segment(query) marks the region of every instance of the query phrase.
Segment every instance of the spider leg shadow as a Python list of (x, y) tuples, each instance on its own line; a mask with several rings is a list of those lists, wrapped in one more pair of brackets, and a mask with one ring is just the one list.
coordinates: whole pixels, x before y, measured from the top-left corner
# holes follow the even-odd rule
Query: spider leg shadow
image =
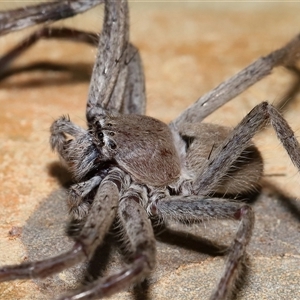
[[(227, 254), (228, 246), (224, 244), (218, 243), (206, 238), (183, 231), (175, 229), (170, 228), (164, 223), (160, 223), (156, 220), (153, 220), (153, 226), (156, 236), (157, 240), (167, 244), (177, 246), (189, 250), (194, 251), (213, 256), (222, 256)], [(217, 194), (211, 195), (212, 197), (233, 199), (233, 201), (237, 201), (244, 202), (250, 204), (254, 204), (258, 198), (261, 192), (261, 188), (260, 187), (255, 190), (233, 197), (229, 195), (219, 195)], [(189, 225), (184, 222), (182, 223), (185, 225)], [(209, 221), (205, 221), (205, 223), (209, 223)]]
[(288, 89), (282, 97), (281, 95), (281, 99), (280, 101), (276, 103), (276, 109), (277, 107), (280, 112), (283, 112), (289, 110), (289, 107), (292, 102), (296, 100), (296, 98), (299, 94), (300, 90), (300, 71), (298, 67), (296, 66), (289, 66), (291, 67), (286, 67), (286, 69), (291, 72), (290, 73), (294, 75), (294, 79)]
[(133, 290), (133, 296), (135, 300), (150, 300), (151, 298), (149, 292), (150, 287), (150, 283), (148, 279), (145, 279), (144, 281), (136, 285), (135, 286)]
[[(74, 242), (71, 238), (67, 236), (65, 227), (68, 221), (68, 211), (66, 202), (67, 192), (66, 188), (60, 188), (52, 193), (44, 199), (29, 218), (23, 228), (21, 239), (27, 251), (27, 261), (34, 261), (46, 258), (52, 257), (60, 253), (65, 252), (71, 248)], [(78, 283), (78, 278), (83, 278), (83, 269), (86, 267), (84, 262), (65, 271), (62, 277), (60, 273), (42, 280), (35, 280), (39, 287), (43, 290), (43, 294), (45, 294), (46, 298), (54, 294), (58, 295), (61, 291), (72, 288)]]
[(66, 167), (61, 164), (61, 163), (57, 161), (58, 162), (54, 162), (48, 165), (48, 172), (50, 176), (56, 178), (56, 179), (60, 185), (66, 189), (70, 187), (73, 184), (71, 174)]
[[(225, 244), (221, 242), (216, 242), (201, 236), (201, 233), (197, 235), (189, 233), (186, 231), (182, 231), (161, 225), (157, 227), (156, 234), (156, 238), (159, 242), (159, 244), (166, 244), (172, 247), (178, 247), (185, 250), (182, 251), (186, 252), (185, 257), (186, 264), (195, 262), (199, 263), (206, 260), (208, 256), (214, 257), (219, 256), (227, 256), (229, 248), (229, 244)], [(236, 299), (240, 290), (243, 290), (243, 287), (247, 284), (249, 276), (249, 267), (250, 261), (247, 253), (243, 262), (240, 267), (239, 277), (235, 285), (233, 293), (230, 299)], [(167, 261), (171, 259), (167, 256), (165, 259)], [(173, 268), (177, 268), (174, 266), (172, 262)], [(197, 259), (197, 255), (199, 258)]]
[(166, 244), (180, 247), (184, 249), (199, 252), (203, 254), (206, 254), (214, 256), (222, 256), (226, 253), (228, 246), (221, 244), (216, 243), (208, 239), (188, 233), (183, 231), (178, 231), (164, 226), (163, 229), (160, 225), (159, 232), (156, 232), (156, 238), (157, 240)]
[[(88, 262), (87, 267), (84, 273), (84, 277), (81, 283), (86, 284), (92, 282), (98, 278), (103, 277), (107, 274), (106, 270), (109, 269), (109, 274), (111, 274), (110, 262), (114, 256), (114, 261), (113, 268), (115, 265), (119, 265), (120, 257), (116, 250), (116, 244), (113, 238), (113, 234), (108, 234), (105, 238), (102, 244), (98, 247), (93, 256), (91, 260)], [(114, 262), (117, 261), (117, 264)]]
[(292, 216), (293, 216), (296, 221), (300, 222), (300, 204), (299, 200), (293, 198), (288, 196), (282, 191), (276, 185), (271, 182), (267, 180), (263, 180), (263, 192), (266, 194), (278, 199), (278, 200), (283, 208)]
[[(82, 82), (88, 82), (90, 81), (92, 65), (87, 63), (69, 64), (57, 63), (41, 62), (37, 62), (32, 64), (23, 66), (18, 66), (0, 71), (0, 78), (1, 86), (5, 88), (13, 87), (26, 88), (30, 88), (38, 86), (59, 86), (69, 84), (73, 85), (74, 84)], [(17, 82), (5, 82), (5, 80), (16, 75), (23, 74), (23, 73), (27, 74), (26, 80), (21, 80)], [(39, 75), (37, 79), (36, 75), (32, 77), (28, 74), (35, 72), (43, 72), (44, 76)], [(54, 71), (57, 76), (47, 76), (47, 72), (51, 72), (52, 75)]]

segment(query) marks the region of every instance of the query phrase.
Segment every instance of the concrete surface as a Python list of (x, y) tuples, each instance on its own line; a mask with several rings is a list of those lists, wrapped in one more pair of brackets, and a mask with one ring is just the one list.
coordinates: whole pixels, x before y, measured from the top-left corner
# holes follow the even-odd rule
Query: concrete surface
[[(64, 233), (67, 215), (64, 203), (64, 191), (59, 188), (58, 178), (63, 178), (56, 155), (51, 153), (48, 141), (50, 123), (59, 116), (68, 113), (76, 123), (84, 125), (85, 105), (89, 76), (96, 50), (89, 46), (53, 41), (42, 41), (18, 60), (15, 66), (26, 66), (39, 62), (51, 62), (67, 64), (74, 72), (37, 71), (18, 74), (0, 83), (0, 265), (18, 263), (25, 260), (47, 257), (68, 248), (70, 244)], [(259, 57), (281, 46), (300, 31), (299, 4), (245, 3), (140, 3), (131, 3), (131, 38), (141, 51), (146, 73), (148, 104), (148, 114), (167, 122), (171, 120), (200, 96)], [(248, 248), (249, 269), (236, 299), (300, 299), (300, 197), (299, 175), (280, 145), (271, 129), (265, 129), (256, 136), (255, 140), (265, 160), (265, 174), (262, 192), (253, 205), (256, 215), (254, 235)], [(236, 224), (223, 221), (188, 227), (171, 226), (181, 234), (165, 234), (158, 239), (158, 265), (147, 283), (138, 288), (121, 293), (110, 299), (207, 299), (223, 267), (224, 256), (215, 256), (207, 240), (213, 240), (225, 246), (232, 239)], [(206, 121), (233, 126), (257, 103), (268, 100), (283, 107), (285, 116), (297, 134), (300, 128), (300, 96), (290, 92), (299, 88), (299, 80), (285, 69), (279, 69), (209, 117)], [(82, 273), (81, 268), (74, 268), (42, 282), (18, 281), (0, 284), (0, 299), (51, 299), (67, 288), (76, 285)], [(98, 31), (104, 14), (96, 10), (61, 24)], [(23, 32), (0, 38), (0, 50), (3, 54), (27, 34)], [(120, 268), (119, 255), (113, 251), (107, 272)], [(98, 264), (105, 266), (105, 258), (110, 248), (110, 240), (100, 252)]]

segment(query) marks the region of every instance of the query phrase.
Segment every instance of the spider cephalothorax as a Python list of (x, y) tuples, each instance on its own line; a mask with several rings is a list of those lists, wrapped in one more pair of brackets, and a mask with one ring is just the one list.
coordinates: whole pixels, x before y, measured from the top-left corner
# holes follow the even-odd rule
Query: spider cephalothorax
[(137, 182), (157, 186), (163, 186), (176, 180), (180, 174), (180, 164), (171, 132), (168, 126), (159, 120), (149, 117), (141, 115), (119, 115), (117, 116), (106, 116), (101, 119), (94, 121), (91, 132), (93, 136), (93, 141), (104, 160), (115, 160), (118, 165), (124, 170), (131, 174)]
[[(291, 66), (297, 57), (300, 49), (300, 35), (284, 47), (255, 62), (198, 100), (168, 125), (150, 117), (144, 116), (145, 105), (144, 80), (141, 62), (138, 52), (129, 42), (128, 8), (126, 0), (114, 1), (106, 0), (104, 25), (99, 38), (98, 53), (92, 76), (86, 111), (88, 130), (73, 124), (68, 117), (62, 116), (52, 124), (50, 142), (52, 148), (56, 150), (73, 177), (74, 183), (69, 190), (68, 204), (73, 218), (79, 220), (80, 226), (74, 240), (74, 245), (69, 251), (49, 259), (12, 266), (6, 266), (0, 269), (0, 281), (22, 278), (44, 277), (60, 271), (92, 256), (113, 224), (117, 224), (126, 250), (130, 255), (130, 264), (116, 274), (98, 279), (60, 298), (66, 300), (103, 298), (143, 280), (153, 270), (156, 259), (155, 237), (150, 219), (159, 220), (167, 226), (167, 220), (189, 223), (215, 219), (230, 219), (238, 221), (239, 225), (229, 249), (225, 269), (211, 297), (212, 300), (225, 300), (231, 293), (246, 256), (246, 248), (250, 240), (254, 223), (254, 213), (249, 205), (238, 201), (239, 196), (256, 188), (262, 175), (262, 160), (258, 151), (251, 141), (252, 137), (270, 120), (277, 135), (295, 165), (300, 169), (300, 146), (288, 124), (275, 107), (265, 102), (254, 107), (233, 130), (216, 125), (201, 123), (205, 117), (269, 73), (276, 65)], [(24, 20), (40, 9), (48, 13), (52, 20), (73, 13), (73, 3), (86, 8), (103, 1), (99, 0), (91, 1), (69, 0), (36, 6), (26, 10), (25, 16), (18, 10), (9, 12), (0, 17), (0, 22), (10, 16)], [(19, 50), (10, 53), (2, 59), (7, 64)], [(15, 22), (13, 18), (10, 28), (19, 28), (23, 22)], [(58, 35), (57, 31), (44, 31), (50, 36)], [(87, 35), (77, 31), (77, 40)], [(2, 24), (5, 33), (6, 24)]]

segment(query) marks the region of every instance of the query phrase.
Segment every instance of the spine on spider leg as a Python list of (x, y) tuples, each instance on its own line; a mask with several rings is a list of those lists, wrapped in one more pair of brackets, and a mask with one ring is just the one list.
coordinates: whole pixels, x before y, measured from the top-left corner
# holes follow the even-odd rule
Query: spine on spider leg
[(129, 42), (128, 7), (127, 1), (107, 1), (105, 3), (105, 15), (103, 29), (100, 36), (97, 56), (92, 75), (87, 104), (87, 109), (86, 116), (89, 123), (96, 117), (104, 113), (103, 108), (105, 109), (108, 104), (119, 74), (120, 72), (120, 66), (119, 62), (122, 58)]

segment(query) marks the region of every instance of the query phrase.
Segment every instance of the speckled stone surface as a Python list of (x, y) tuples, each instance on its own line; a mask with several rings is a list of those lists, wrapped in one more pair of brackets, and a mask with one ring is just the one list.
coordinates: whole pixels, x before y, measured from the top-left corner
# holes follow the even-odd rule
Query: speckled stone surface
[[(50, 123), (59, 116), (68, 113), (74, 122), (84, 126), (85, 106), (89, 77), (95, 55), (95, 49), (89, 46), (57, 41), (42, 41), (16, 61), (15, 66), (25, 66), (40, 62), (66, 63), (74, 72), (39, 71), (20, 73), (0, 83), (0, 265), (16, 263), (40, 257), (48, 257), (69, 248), (71, 242), (63, 235), (67, 216), (64, 191), (59, 189), (58, 177), (62, 178), (56, 154), (51, 153), (48, 141)], [(170, 121), (200, 96), (259, 57), (281, 46), (300, 31), (299, 4), (285, 3), (281, 4), (261, 3), (252, 4), (224, 3), (141, 3), (131, 3), (131, 39), (141, 52), (145, 67), (148, 102), (147, 113), (166, 122)], [(254, 234), (248, 249), (249, 259), (249, 270), (237, 299), (299, 299), (300, 295), (300, 184), (299, 175), (280, 145), (271, 128), (260, 131), (255, 140), (265, 160), (265, 174), (262, 193), (253, 205), (256, 215)], [(229, 244), (237, 224), (224, 221), (184, 228), (172, 224), (172, 229), (182, 233), (177, 235), (165, 234), (158, 241), (157, 266), (146, 286), (120, 293), (110, 299), (207, 299), (223, 267), (224, 256), (215, 256), (206, 249), (207, 238), (222, 244)], [(289, 92), (299, 88), (299, 79), (282, 67), (210, 116), (206, 121), (233, 126), (257, 103), (267, 100), (283, 107), (285, 116), (298, 136), (300, 128), (300, 96)], [(51, 299), (67, 287), (76, 285), (82, 273), (78, 267), (42, 282), (19, 281), (0, 284), (0, 298), (5, 300), (16, 299)], [(99, 9), (60, 24), (98, 31), (103, 19), (103, 11)], [(27, 31), (0, 38), (0, 53), (4, 53), (26, 35)], [(113, 253), (107, 273), (121, 267), (118, 254)], [(99, 264), (107, 252), (100, 252)]]

